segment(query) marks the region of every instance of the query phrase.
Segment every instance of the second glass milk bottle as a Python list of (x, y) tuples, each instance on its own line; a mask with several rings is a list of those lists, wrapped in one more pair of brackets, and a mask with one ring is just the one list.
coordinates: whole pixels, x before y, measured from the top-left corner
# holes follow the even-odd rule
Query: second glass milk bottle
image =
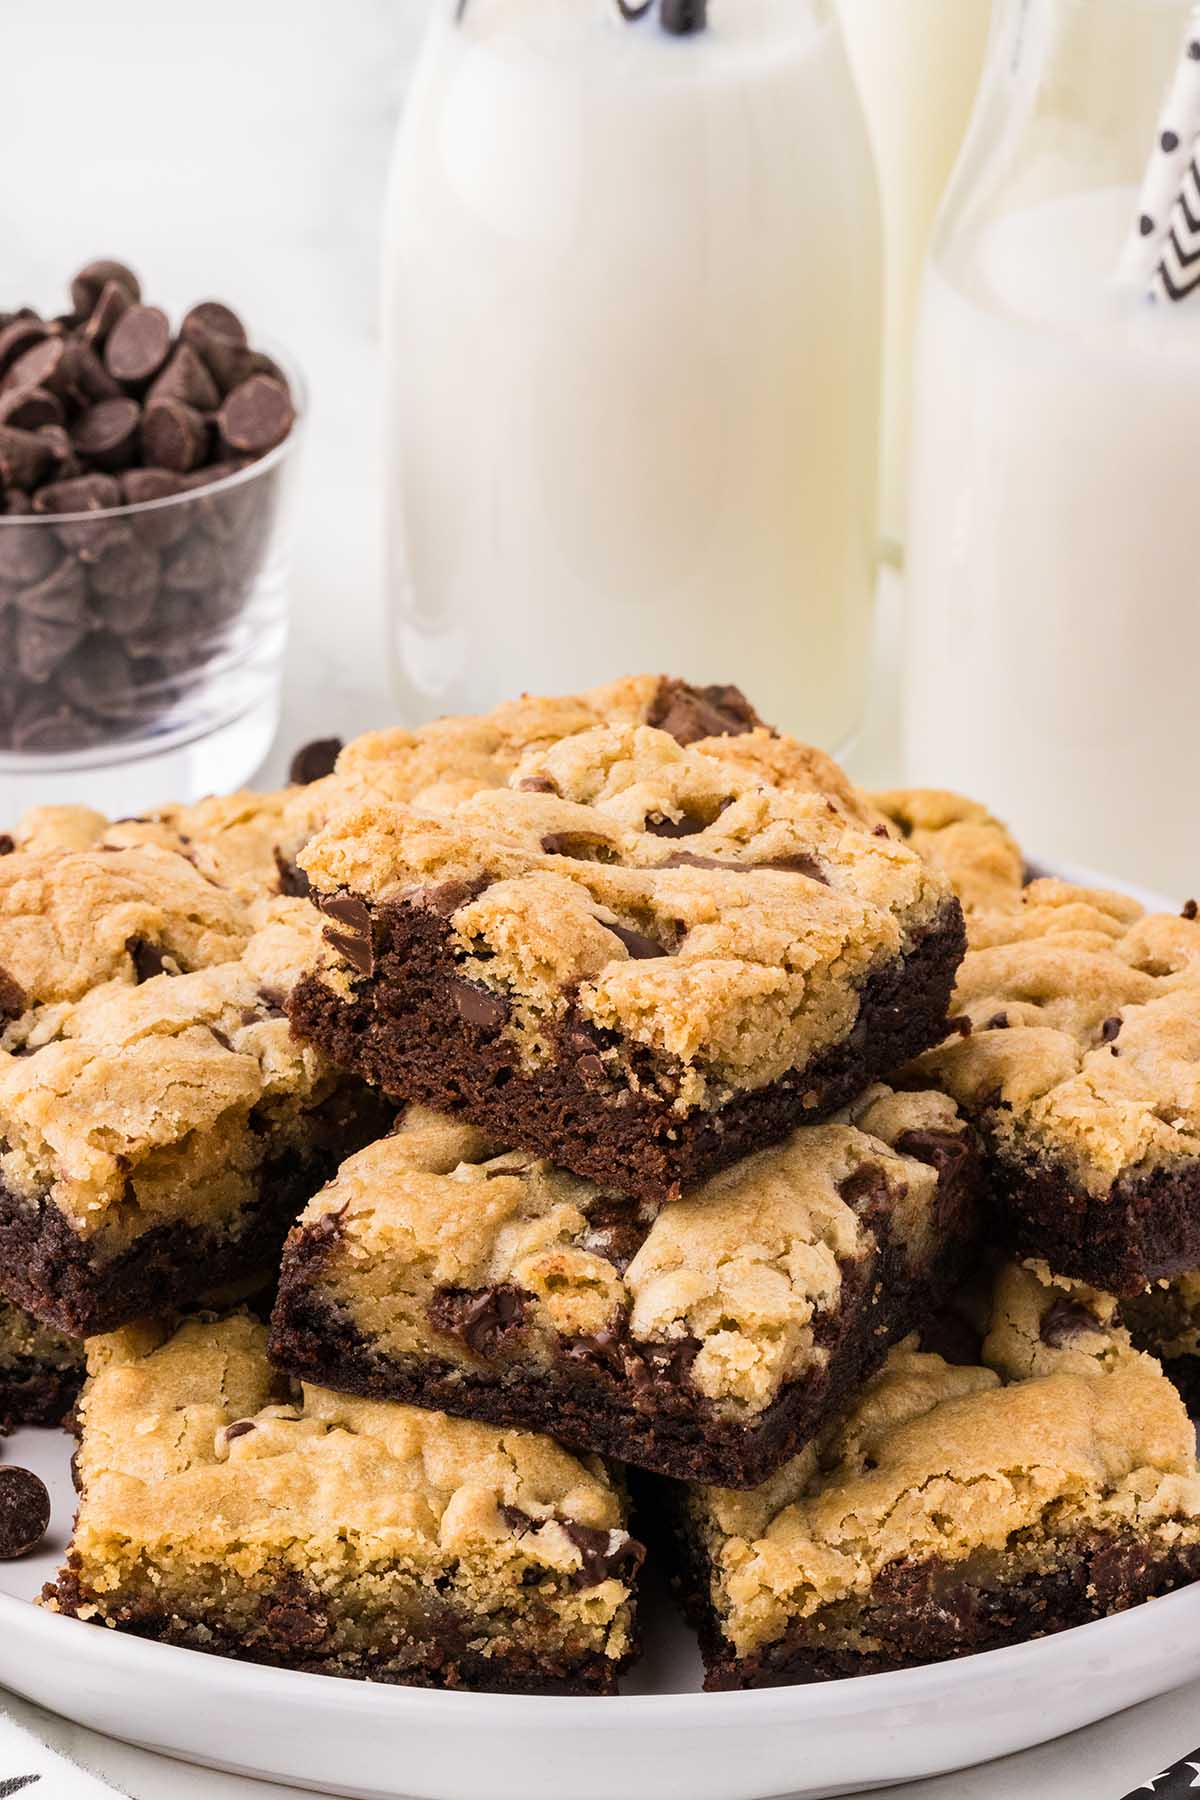
[[(971, 135), (927, 270), (917, 364), (909, 562), (907, 754), (909, 779), (967, 789), (1006, 817), (1038, 858), (1081, 863), (1185, 896), (1200, 883), (1199, 757), (1190, 738), (1200, 634), (1196, 589), (1196, 420), (1200, 410), (1200, 280), (1172, 300), (1163, 283), (1175, 219), (1188, 238), (1187, 209), (1200, 218), (1195, 155), (1200, 142), (1200, 10), (1185, 0), (1006, 0)], [(1200, 234), (1181, 251), (1200, 275)]]
[(835, 19), (821, 0), (504, 0), (438, 0), (398, 142), (385, 235), (384, 319), (387, 351), (389, 591), (405, 718), (487, 707), (514, 691), (564, 691), (644, 668), (742, 684), (764, 715), (835, 748), (851, 739), (863, 714), (875, 569), (881, 269), (879, 206), (866, 134)]

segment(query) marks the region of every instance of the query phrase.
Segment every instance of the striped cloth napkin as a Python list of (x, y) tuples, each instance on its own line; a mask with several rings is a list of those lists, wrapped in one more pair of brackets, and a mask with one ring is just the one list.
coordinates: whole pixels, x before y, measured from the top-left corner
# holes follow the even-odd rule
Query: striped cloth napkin
[(55, 1752), (5, 1714), (0, 1711), (0, 1800), (21, 1796), (21, 1800), (113, 1800), (118, 1791)]

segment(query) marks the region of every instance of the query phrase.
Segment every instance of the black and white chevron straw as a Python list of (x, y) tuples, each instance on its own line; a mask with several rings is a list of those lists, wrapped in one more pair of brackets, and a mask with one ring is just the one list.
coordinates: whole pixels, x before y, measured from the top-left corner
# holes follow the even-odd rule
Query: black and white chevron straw
[(1124, 1796), (1122, 1800), (1137, 1800), (1138, 1796), (1155, 1796), (1157, 1800), (1180, 1800), (1183, 1796), (1200, 1794), (1200, 1749), (1197, 1749), (1167, 1769), (1150, 1778)]
[(1183, 50), (1158, 123), (1153, 153), (1147, 168), (1139, 200), (1138, 215), (1122, 258), (1121, 279), (1158, 301), (1181, 302), (1200, 291), (1200, 5), (1191, 8)]

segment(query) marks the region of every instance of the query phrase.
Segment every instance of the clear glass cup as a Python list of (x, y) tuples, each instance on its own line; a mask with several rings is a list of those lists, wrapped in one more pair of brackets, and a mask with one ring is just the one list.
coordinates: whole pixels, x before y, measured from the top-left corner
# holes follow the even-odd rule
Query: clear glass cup
[(170, 800), (186, 801), (241, 785), (263, 761), (276, 731), (287, 624), (287, 583), (299, 442), (306, 409), (303, 388), (291, 363), (283, 362), (298, 415), (288, 438), (265, 457), (218, 481), (186, 476), (186, 490), (162, 499), (69, 515), (0, 515), (0, 821), (10, 821), (28, 805), (56, 802), (87, 804), (118, 817)]
[(646, 667), (743, 685), (763, 714), (833, 748), (852, 738), (864, 712), (877, 551), (881, 232), (873, 161), (839, 30), (828, 0), (708, 0), (706, 29), (674, 36), (655, 3), (631, 21), (610, 0), (436, 0), (397, 147), (384, 233), (387, 573), (400, 696), (406, 720), (489, 707), (513, 691), (565, 691)]
[[(1200, 128), (1200, 46), (1189, 51), (1190, 0), (1004, 0), (978, 108), (926, 274), (918, 355), (908, 563), (906, 746), (909, 779), (972, 791), (1008, 818), (1038, 860), (1066, 859), (1184, 896), (1200, 881), (1198, 755), (1188, 742), (1200, 641), (1196, 586), (1195, 420), (1200, 412), (1200, 291), (1177, 305), (1154, 294), (1170, 200), (1141, 228), (1147, 180), (1163, 173), (1163, 146)], [(1172, 125), (1181, 80), (1189, 97)]]

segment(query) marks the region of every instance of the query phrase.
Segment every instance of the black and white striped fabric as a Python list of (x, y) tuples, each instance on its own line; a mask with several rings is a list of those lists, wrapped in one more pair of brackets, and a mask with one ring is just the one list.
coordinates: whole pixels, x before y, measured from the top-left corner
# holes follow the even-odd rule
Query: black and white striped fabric
[(1156, 277), (1155, 292), (1161, 298), (1178, 303), (1200, 290), (1200, 140), (1198, 138), (1171, 213), (1167, 234)]
[(1182, 1800), (1183, 1796), (1200, 1794), (1200, 1748), (1131, 1791), (1123, 1800), (1137, 1800), (1137, 1796), (1155, 1796), (1157, 1800)]

